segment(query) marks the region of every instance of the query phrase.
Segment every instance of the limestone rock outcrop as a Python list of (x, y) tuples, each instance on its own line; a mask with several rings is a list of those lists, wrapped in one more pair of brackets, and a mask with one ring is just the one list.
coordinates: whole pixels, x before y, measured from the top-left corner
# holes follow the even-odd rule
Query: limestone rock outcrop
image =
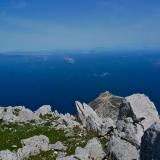
[(43, 116), (47, 114), (52, 114), (51, 106), (49, 105), (44, 105), (42, 106), (38, 109), (35, 111), (35, 114), (39, 116), (41, 116), (39, 115)]
[[(90, 160), (94, 159), (99, 160), (105, 159), (110, 160), (160, 160), (160, 154), (159, 152), (160, 148), (160, 122), (158, 113), (154, 105), (146, 95), (142, 94), (136, 94), (126, 97), (115, 96), (108, 92), (105, 92), (93, 101), (88, 104), (76, 101), (77, 116), (74, 116), (68, 113), (64, 114), (59, 113), (56, 111), (52, 112), (50, 105), (44, 105), (34, 112), (22, 106), (11, 107), (0, 107), (0, 123), (4, 128), (8, 125), (16, 123), (16, 124), (23, 125), (30, 123), (34, 126), (36, 125), (41, 126), (41, 125), (45, 126), (49, 125), (49, 129), (53, 128), (58, 131), (64, 131), (64, 135), (68, 142), (62, 140), (63, 142), (58, 141), (54, 144), (49, 144), (49, 138), (43, 135), (34, 136), (26, 139), (21, 140), (22, 147), (12, 152), (8, 150), (4, 150), (0, 151), (0, 160), (23, 160), (38, 154), (42, 151), (50, 151), (57, 156), (57, 160), (75, 160), (79, 159), (84, 160)], [(87, 131), (92, 131), (95, 138), (92, 137), (88, 142), (84, 141), (85, 147), (76, 147), (74, 155), (66, 156), (69, 149), (70, 140), (80, 139), (82, 137), (88, 140), (85, 136), (88, 135)], [(106, 143), (105, 147), (101, 145), (103, 139), (108, 140), (108, 142), (104, 141), (103, 144)], [(76, 145), (81, 143), (76, 142)]]
[(0, 118), (3, 122), (4, 123), (8, 124), (9, 123), (27, 123), (31, 121), (35, 121), (35, 122), (40, 120), (40, 118), (33, 112), (29, 109), (28, 109), (23, 106), (17, 106), (13, 107), (9, 106), (10, 107), (0, 107)]
[(35, 114), (35, 113), (30, 110), (26, 108), (23, 108), (23, 109), (19, 111), (20, 112), (16, 114), (18, 114), (16, 120), (16, 122), (21, 123), (32, 122), (30, 121), (38, 122), (40, 119), (40, 117)]
[(125, 99), (120, 106), (119, 114), (117, 124), (117, 128), (121, 135), (124, 135), (121, 137), (125, 137), (126, 139), (132, 143), (133, 141), (134, 143), (135, 144), (140, 145), (141, 141), (141, 137), (143, 136), (145, 130), (151, 126), (154, 123), (159, 121), (159, 116), (155, 106), (154, 105), (149, 99), (148, 97), (142, 94), (133, 94)]
[(112, 135), (108, 144), (108, 148), (107, 148), (109, 152), (107, 153), (109, 153), (108, 158), (111, 160), (138, 160), (138, 152), (135, 146), (130, 143), (127, 141), (123, 139), (122, 139), (117, 135), (113, 135), (113, 137)]
[(97, 113), (88, 105), (84, 103), (82, 105), (80, 102), (76, 101), (76, 106), (78, 114), (78, 119), (81, 121), (83, 126), (89, 131), (93, 131), (97, 132), (101, 135), (104, 135), (109, 131), (110, 127), (114, 127), (114, 123), (113, 123), (112, 119), (108, 118), (103, 119), (97, 115)]
[(17, 152), (17, 155), (18, 159), (22, 160), (25, 159), (29, 158), (31, 156), (39, 154), (42, 151), (48, 151), (49, 149), (49, 141), (48, 137), (47, 137), (43, 135), (39, 135), (41, 136), (36, 136), (26, 139), (21, 140), (22, 148), (19, 148)]
[(119, 112), (119, 107), (122, 102), (122, 100), (125, 98), (117, 96), (111, 94), (111, 93), (107, 91), (103, 93), (102, 93), (94, 100), (89, 103), (89, 107), (90, 105), (92, 109), (97, 113), (99, 117), (106, 118), (110, 118), (115, 122), (117, 121)]
[(149, 99), (148, 97), (142, 94), (134, 94), (130, 96), (125, 98), (120, 105), (118, 119), (116, 124), (116, 128), (113, 133), (113, 134), (110, 139), (108, 147), (108, 150), (110, 157), (111, 160), (113, 159), (120, 160), (125, 160), (125, 157), (127, 157), (126, 160), (130, 157), (133, 159), (138, 159), (139, 151), (141, 143), (141, 139), (146, 129), (147, 129), (154, 123), (159, 122), (159, 118), (158, 113), (154, 105)]
[(128, 97), (126, 97), (127, 102), (129, 102), (134, 115), (132, 116), (135, 116), (138, 121), (140, 118), (144, 118), (144, 120), (140, 122), (143, 126), (145, 131), (148, 128), (154, 123), (158, 121), (159, 121), (159, 117), (158, 113), (154, 104), (148, 97), (143, 94), (134, 94)]

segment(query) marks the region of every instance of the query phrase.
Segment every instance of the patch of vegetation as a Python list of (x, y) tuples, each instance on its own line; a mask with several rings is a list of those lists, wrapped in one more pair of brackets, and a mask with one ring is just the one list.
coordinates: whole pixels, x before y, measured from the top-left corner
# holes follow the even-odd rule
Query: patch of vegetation
[(42, 152), (39, 154), (35, 156), (32, 156), (28, 159), (26, 160), (56, 160), (57, 155), (53, 152), (55, 151), (45, 151), (47, 152)]
[(7, 108), (4, 108), (4, 112), (7, 112)]
[[(30, 123), (28, 124), (10, 124), (8, 125), (0, 124), (0, 150), (3, 150), (8, 149), (12, 151), (16, 151), (17, 149), (22, 147), (21, 144), (21, 140), (24, 139), (29, 138), (36, 135), (44, 135), (48, 137), (50, 141), (51, 144), (53, 144), (57, 142), (57, 141), (61, 141), (67, 148), (67, 155), (70, 155), (75, 153), (76, 146), (77, 147), (84, 147), (91, 138), (96, 137), (97, 137), (97, 133), (89, 132), (84, 131), (78, 127), (73, 128), (72, 131), (74, 134), (69, 139), (66, 135), (65, 130), (53, 128), (50, 124), (44, 123), (46, 124), (37, 125)], [(41, 152), (39, 155), (33, 156), (28, 160), (42, 160), (40, 159), (48, 160), (52, 159), (52, 160), (56, 159), (56, 154), (52, 151), (49, 151), (45, 152)]]
[[(21, 140), (24, 139), (37, 135), (43, 135), (47, 136), (52, 144), (58, 142), (56, 141), (61, 141), (67, 148), (67, 154), (70, 155), (74, 153), (76, 148), (76, 147), (81, 146), (79, 147), (84, 147), (90, 138), (97, 136), (97, 134), (92, 132), (88, 133), (84, 131), (82, 131), (79, 127), (75, 127), (72, 131), (74, 132), (74, 136), (71, 138), (66, 137), (65, 135), (65, 131), (61, 129), (59, 130), (48, 125), (48, 127), (46, 124), (42, 125), (32, 125), (31, 123), (29, 124), (20, 124), (0, 125), (0, 150), (3, 150), (8, 149), (12, 151), (21, 148)], [(43, 151), (42, 155), (38, 155), (41, 156), (43, 156), (49, 153), (49, 152), (44, 153)], [(36, 159), (37, 156), (33, 157)]]
[(58, 119), (59, 118), (54, 115), (50, 114), (46, 114), (44, 115), (40, 114), (40, 118), (44, 120), (50, 121), (54, 121)]
[(122, 102), (122, 98), (118, 97), (111, 97), (110, 100), (112, 105), (115, 106), (119, 106)]
[(19, 108), (15, 108), (13, 112), (14, 115), (18, 116), (20, 111), (20, 109)]
[(3, 122), (3, 119), (0, 119), (0, 124), (4, 123)]
[(79, 147), (83, 147), (87, 144), (88, 140), (89, 140), (94, 137), (97, 137), (97, 133), (93, 132), (88, 132), (82, 131), (79, 127), (75, 127), (74, 129), (73, 127), (74, 135), (76, 135), (72, 138), (68, 139), (65, 140), (67, 141), (64, 141), (64, 144), (68, 147), (67, 152), (69, 155), (74, 154), (76, 148)]
[[(21, 140), (24, 139), (37, 135), (43, 135), (47, 136), (50, 140), (50, 143), (54, 143), (58, 141), (58, 140), (63, 141), (66, 139), (65, 135), (63, 130), (56, 130), (55, 128), (51, 128), (50, 126), (39, 125), (37, 126), (30, 124), (21, 125), (15, 124), (11, 124), (9, 125), (0, 125), (0, 150), (4, 150), (7, 149), (11, 150), (15, 150), (21, 147)], [(14, 148), (11, 146), (17, 146), (17, 148), (14, 147)]]
[(109, 138), (110, 137), (102, 137), (100, 140), (101, 143), (104, 150), (105, 150), (106, 146), (107, 142), (108, 144)]

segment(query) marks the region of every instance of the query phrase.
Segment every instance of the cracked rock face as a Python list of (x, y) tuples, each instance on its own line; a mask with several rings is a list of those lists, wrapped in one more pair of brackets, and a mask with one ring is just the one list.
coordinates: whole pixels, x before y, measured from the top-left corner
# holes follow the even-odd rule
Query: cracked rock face
[(141, 140), (141, 135), (143, 135), (143, 131), (142, 127), (138, 124), (137, 125), (133, 125), (133, 120), (130, 118), (126, 118), (125, 120), (121, 120), (117, 121), (117, 130), (119, 134), (119, 136), (129, 142), (133, 145), (137, 147), (138, 148), (139, 148)]
[(135, 146), (134, 146), (130, 143), (126, 141), (121, 139), (120, 137), (116, 136), (113, 135), (110, 139), (109, 143), (108, 143), (109, 159), (112, 160), (131, 160), (135, 159), (136, 160), (138, 159), (138, 152)]
[(76, 106), (78, 114), (78, 117), (80, 121), (81, 121), (83, 126), (87, 128), (87, 130), (91, 130), (96, 131), (100, 130), (102, 122), (102, 120), (91, 107), (84, 103), (84, 104), (79, 103), (81, 102), (76, 101)]
[(146, 130), (142, 138), (141, 148), (140, 153), (140, 160), (159, 160), (160, 158), (160, 123), (154, 123), (150, 128)]
[[(134, 159), (138, 159), (140, 144), (141, 146), (141, 139), (143, 135), (145, 130), (146, 130), (154, 123), (159, 121), (159, 118), (158, 113), (154, 105), (149, 99), (148, 97), (142, 94), (133, 94), (122, 101), (122, 104), (120, 105), (118, 119), (116, 125), (116, 129), (110, 139), (108, 146), (109, 158), (112, 160), (121, 160)], [(148, 144), (148, 139), (146, 139), (146, 143)]]
[[(159, 118), (158, 113), (155, 106), (154, 105), (149, 99), (148, 97), (142, 94), (134, 94), (126, 98), (126, 101), (122, 103), (121, 107), (120, 105), (119, 119), (117, 122), (117, 127), (120, 132), (123, 132), (125, 137), (131, 141), (134, 141), (138, 144), (136, 145), (140, 145), (141, 141), (141, 137), (143, 136), (145, 130), (151, 126), (154, 123), (159, 121)], [(128, 121), (128, 118), (132, 119), (130, 120), (132, 121)], [(122, 127), (120, 130), (120, 126)]]
[[(134, 94), (126, 98), (125, 102), (124, 100), (120, 107), (119, 115), (117, 123), (117, 127), (120, 132), (124, 132), (125, 136), (128, 137), (132, 138), (134, 140), (138, 142), (136, 143), (140, 145), (141, 141), (141, 137), (143, 136), (145, 130), (151, 126), (154, 123), (159, 121), (159, 116), (155, 106), (154, 105), (149, 99), (148, 97), (142, 94)], [(129, 117), (131, 119), (129, 123), (128, 119)]]
[(108, 118), (103, 119), (97, 115), (97, 113), (88, 105), (84, 103), (82, 105), (81, 103), (77, 101), (76, 104), (77, 111), (78, 113), (78, 117), (79, 119), (82, 123), (83, 127), (84, 127), (89, 131), (94, 131), (99, 133), (99, 135), (105, 135), (109, 130), (109, 128), (114, 126), (114, 123), (112, 119)]
[(142, 117), (146, 118), (140, 123), (143, 125), (145, 131), (148, 128), (154, 123), (159, 121), (159, 116), (155, 106), (153, 102), (151, 102), (149, 98), (143, 94), (134, 94), (128, 97), (126, 97), (127, 102), (129, 102), (131, 106), (131, 108), (133, 112), (135, 117), (138, 119)]

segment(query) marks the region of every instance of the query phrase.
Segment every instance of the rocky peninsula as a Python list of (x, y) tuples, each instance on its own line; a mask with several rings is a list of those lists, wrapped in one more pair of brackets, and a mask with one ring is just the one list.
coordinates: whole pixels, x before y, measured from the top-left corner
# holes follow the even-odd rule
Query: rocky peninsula
[(107, 92), (102, 93), (94, 100), (88, 104), (77, 101), (74, 103), (77, 110), (77, 115), (75, 116), (68, 114), (62, 114), (51, 110), (51, 106), (47, 105), (41, 106), (38, 110), (33, 111), (23, 106), (18, 106), (0, 107), (0, 160), (160, 160), (160, 124), (159, 115), (153, 102), (144, 94), (136, 94), (126, 97), (115, 96), (106, 91)]

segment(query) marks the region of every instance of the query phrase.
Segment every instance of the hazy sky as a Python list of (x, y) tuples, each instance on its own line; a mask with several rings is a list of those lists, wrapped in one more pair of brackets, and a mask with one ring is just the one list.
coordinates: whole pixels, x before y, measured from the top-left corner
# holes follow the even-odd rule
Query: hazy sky
[(89, 49), (103, 47), (113, 49), (123, 49), (127, 48), (135, 49), (139, 48), (152, 49), (160, 48), (160, 0), (0, 0), (0, 51), (4, 51), (23, 50), (23, 51), (38, 50), (65, 49)]

